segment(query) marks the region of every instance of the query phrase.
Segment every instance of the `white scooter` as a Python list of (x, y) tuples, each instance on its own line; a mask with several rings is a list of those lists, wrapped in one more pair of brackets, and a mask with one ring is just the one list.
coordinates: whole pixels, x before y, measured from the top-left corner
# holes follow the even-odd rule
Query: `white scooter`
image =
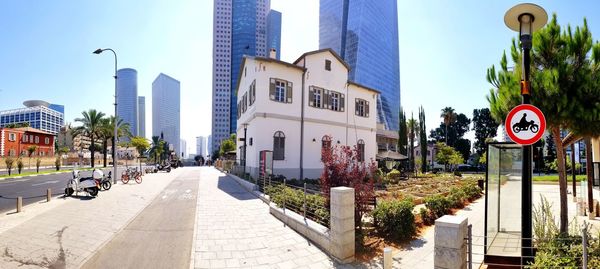
[(72, 179), (68, 183), (65, 189), (65, 197), (71, 196), (75, 191), (76, 193), (84, 191), (94, 197), (97, 196), (100, 189), (97, 179), (101, 180), (103, 177), (102, 171), (98, 170), (94, 170), (92, 177), (88, 177), (80, 178), (80, 171), (74, 170), (72, 174)]

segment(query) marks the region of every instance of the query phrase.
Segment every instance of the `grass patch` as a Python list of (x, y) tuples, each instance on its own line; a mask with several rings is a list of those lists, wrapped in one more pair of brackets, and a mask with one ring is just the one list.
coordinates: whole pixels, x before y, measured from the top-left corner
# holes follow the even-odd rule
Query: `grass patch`
[[(554, 182), (558, 182), (559, 179), (558, 175), (552, 175), (536, 176), (534, 175), (533, 177), (533, 181), (541, 181)], [(587, 176), (585, 175), (576, 175), (576, 181), (579, 182), (586, 180)], [(572, 177), (571, 175), (567, 175), (567, 181), (572, 181)]]

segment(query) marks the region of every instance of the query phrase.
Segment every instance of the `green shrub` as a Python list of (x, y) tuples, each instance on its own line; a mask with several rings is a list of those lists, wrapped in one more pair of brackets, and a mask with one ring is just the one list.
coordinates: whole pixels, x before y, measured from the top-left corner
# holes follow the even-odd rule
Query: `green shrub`
[(451, 206), (449, 199), (443, 196), (438, 194), (439, 195), (434, 195), (426, 197), (425, 200), (425, 204), (427, 208), (431, 213), (431, 216), (435, 219), (436, 219), (450, 212)]
[[(291, 210), (303, 216), (304, 193), (303, 190), (289, 187), (285, 187), (281, 184), (278, 185), (266, 186), (264, 190), (265, 194), (269, 195), (271, 202), (275, 203), (279, 207), (283, 207), (285, 202), (286, 209)], [(306, 194), (306, 217), (324, 225), (329, 226), (329, 211), (326, 206), (326, 198), (319, 194)]]
[(61, 159), (59, 155), (57, 158), (56, 156), (55, 163), (56, 171), (59, 171), (61, 166)]
[(462, 189), (456, 188), (454, 187), (450, 189), (450, 192), (447, 198), (449, 200), (451, 208), (461, 208), (464, 206), (464, 202), (468, 201), (468, 197), (464, 190)]
[(21, 158), (18, 158), (17, 160), (17, 164), (18, 174), (21, 174), (22, 170), (24, 166), (23, 162)]
[(459, 171), (454, 171), (454, 176), (461, 177), (462, 177), (462, 173)]
[(482, 196), (482, 190), (478, 187), (476, 182), (468, 182), (467, 184), (462, 186), (461, 188), (465, 193), (469, 201), (473, 201)]
[(424, 225), (429, 225), (433, 224), (433, 220), (431, 216), (431, 212), (426, 208), (421, 208), (419, 211), (419, 215)]
[(401, 177), (401, 172), (395, 169), (394, 169), (387, 174), (387, 179), (388, 183), (392, 183), (395, 184), (399, 182)]
[(406, 199), (404, 200), (386, 200), (379, 202), (375, 210), (373, 210), (372, 214), (377, 224), (377, 230), (381, 233), (395, 239), (409, 239), (416, 234), (415, 218), (412, 212), (414, 205), (411, 200)]

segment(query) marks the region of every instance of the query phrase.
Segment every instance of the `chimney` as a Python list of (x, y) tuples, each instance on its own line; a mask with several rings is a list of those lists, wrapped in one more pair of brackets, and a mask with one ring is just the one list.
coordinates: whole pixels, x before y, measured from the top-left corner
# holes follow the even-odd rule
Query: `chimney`
[(276, 49), (275, 48), (271, 48), (269, 52), (269, 58), (276, 59), (277, 53)]

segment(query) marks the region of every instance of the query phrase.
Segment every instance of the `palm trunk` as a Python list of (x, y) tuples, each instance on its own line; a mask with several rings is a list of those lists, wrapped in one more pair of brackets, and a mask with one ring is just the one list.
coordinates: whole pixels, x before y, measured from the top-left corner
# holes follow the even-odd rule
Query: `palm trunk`
[(447, 146), (448, 144), (448, 124), (446, 124), (445, 135), (445, 142)]
[(594, 212), (593, 195), (593, 174), (592, 157), (593, 159), (592, 152), (592, 145), (591, 138), (587, 136), (584, 140), (586, 148), (586, 168), (587, 182), (588, 204), (588, 209), (590, 213)]
[(91, 167), (93, 168), (95, 165), (95, 141), (93, 136), (91, 136), (91, 144), (90, 148), (91, 156)]
[(106, 139), (107, 138), (103, 139), (103, 167), (106, 168), (107, 166), (107, 150), (108, 144), (107, 146), (108, 140)]
[(560, 232), (564, 234), (568, 233), (568, 217), (567, 194), (567, 182), (565, 170), (565, 153), (562, 141), (560, 137), (560, 127), (553, 127), (551, 130), (556, 147), (557, 151), (557, 156), (558, 166), (557, 168), (559, 176), (559, 183), (560, 205)]

